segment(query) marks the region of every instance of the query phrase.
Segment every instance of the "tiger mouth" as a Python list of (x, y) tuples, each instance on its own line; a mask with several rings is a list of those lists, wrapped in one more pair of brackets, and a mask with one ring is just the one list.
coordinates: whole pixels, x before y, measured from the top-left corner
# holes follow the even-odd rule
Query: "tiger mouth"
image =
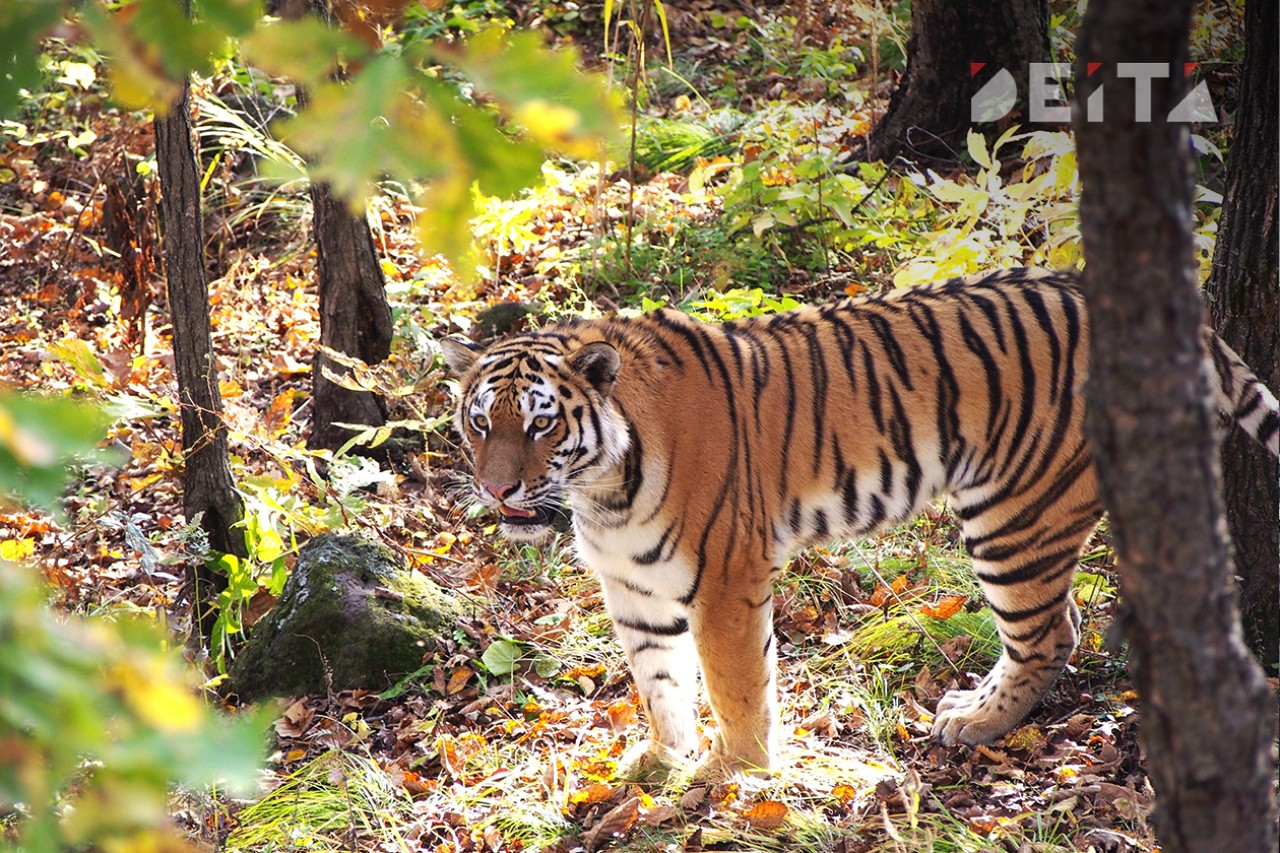
[(545, 526), (552, 523), (552, 513), (544, 508), (527, 509), (511, 507), (500, 503), (497, 508), (504, 523), (517, 526)]

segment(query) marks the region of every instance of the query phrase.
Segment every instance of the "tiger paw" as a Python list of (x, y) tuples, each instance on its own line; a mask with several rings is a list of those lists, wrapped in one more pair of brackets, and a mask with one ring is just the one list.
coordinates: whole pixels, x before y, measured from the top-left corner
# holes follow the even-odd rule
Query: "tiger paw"
[(616, 780), (635, 783), (643, 787), (663, 785), (690, 764), (690, 758), (687, 754), (678, 753), (658, 743), (642, 741), (628, 750), (619, 761), (614, 776)]
[(946, 746), (986, 744), (996, 740), (1014, 728), (1023, 718), (1026, 709), (1008, 704), (998, 689), (993, 690), (951, 690), (939, 700), (933, 724), (932, 736)]
[(770, 775), (771, 770), (767, 756), (763, 756), (755, 762), (741, 757), (729, 756), (713, 748), (710, 752), (699, 761), (694, 771), (691, 786), (719, 784), (743, 775), (759, 777)]

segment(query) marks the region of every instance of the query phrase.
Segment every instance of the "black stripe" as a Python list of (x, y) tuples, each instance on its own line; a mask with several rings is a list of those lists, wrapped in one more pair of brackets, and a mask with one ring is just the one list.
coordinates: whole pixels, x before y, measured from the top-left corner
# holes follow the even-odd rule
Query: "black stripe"
[[(986, 572), (977, 572), (978, 579), (985, 583), (997, 586), (1008, 586), (1036, 579), (1053, 569), (1061, 567), (1066, 560), (1068, 566), (1074, 566), (1077, 547), (1073, 547), (1048, 553), (1009, 571), (996, 573)], [(1056, 572), (1054, 577), (1061, 573)]]
[(681, 616), (669, 625), (656, 625), (643, 621), (615, 619), (617, 624), (628, 629), (647, 634), (661, 636), (677, 636), (688, 632), (688, 620)]

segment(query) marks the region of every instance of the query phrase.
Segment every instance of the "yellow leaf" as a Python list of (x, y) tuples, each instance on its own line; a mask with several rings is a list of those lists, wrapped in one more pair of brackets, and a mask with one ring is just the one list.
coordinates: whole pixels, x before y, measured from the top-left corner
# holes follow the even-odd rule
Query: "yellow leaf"
[(192, 731), (199, 725), (202, 706), (183, 683), (174, 679), (155, 664), (148, 665), (146, 673), (134, 662), (118, 664), (108, 674), (111, 683), (121, 691), (126, 703), (145, 721), (157, 729), (172, 732)]
[(236, 380), (231, 379), (219, 381), (219, 388), (220, 394), (223, 399), (231, 399), (243, 395), (244, 390)]
[(893, 281), (895, 287), (906, 287), (935, 280), (939, 276), (937, 264), (931, 261), (921, 260), (912, 260), (894, 274)]
[(1037, 753), (1047, 744), (1047, 738), (1041, 730), (1033, 725), (1027, 725), (1007, 736), (1005, 743), (1011, 749), (1032, 753)]
[(15, 540), (11, 539), (0, 541), (0, 559), (11, 561), (17, 561), (32, 555), (34, 550), (34, 540), (29, 538)]
[(980, 133), (972, 129), (968, 131), (967, 145), (969, 153), (976, 163), (987, 169), (992, 168), (992, 162), (987, 151), (985, 137)]
[(306, 749), (296, 748), (287, 753), (285, 757), (285, 762), (290, 763), (296, 762), (306, 757), (307, 753)]
[(158, 472), (149, 475), (133, 478), (129, 478), (128, 481), (131, 491), (136, 492), (140, 491), (160, 480), (164, 475)]

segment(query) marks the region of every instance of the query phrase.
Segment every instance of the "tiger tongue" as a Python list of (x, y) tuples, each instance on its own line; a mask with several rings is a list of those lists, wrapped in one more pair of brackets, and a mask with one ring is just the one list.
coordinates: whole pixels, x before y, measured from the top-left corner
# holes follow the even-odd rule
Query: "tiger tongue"
[(530, 518), (536, 515), (535, 511), (515, 508), (503, 504), (499, 504), (498, 508), (501, 514), (505, 516), (510, 516), (524, 518)]

